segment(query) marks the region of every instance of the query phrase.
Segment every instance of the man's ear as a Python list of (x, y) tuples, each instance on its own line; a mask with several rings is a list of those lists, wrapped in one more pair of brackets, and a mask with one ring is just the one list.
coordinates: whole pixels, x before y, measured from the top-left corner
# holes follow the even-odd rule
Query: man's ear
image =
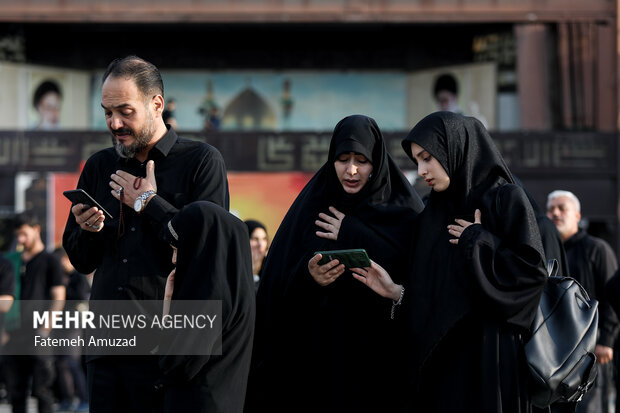
[(161, 116), (163, 112), (164, 108), (164, 100), (162, 96), (158, 94), (159, 95), (155, 95), (152, 99), (151, 104), (156, 114), (156, 115)]

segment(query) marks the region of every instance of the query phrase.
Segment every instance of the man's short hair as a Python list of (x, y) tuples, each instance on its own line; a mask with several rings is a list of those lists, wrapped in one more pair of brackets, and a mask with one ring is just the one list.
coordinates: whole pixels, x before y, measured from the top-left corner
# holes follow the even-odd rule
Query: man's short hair
[(448, 73), (445, 73), (440, 75), (436, 78), (433, 91), (435, 97), (441, 90), (446, 90), (454, 94), (454, 95), (458, 95), (458, 84), (456, 78), (452, 75)]
[(164, 96), (164, 90), (163, 81), (160, 73), (156, 66), (149, 62), (135, 55), (131, 55), (123, 58), (118, 58), (112, 61), (108, 66), (103, 76), (102, 83), (109, 77), (122, 78), (128, 78), (133, 79), (136, 84), (138, 89), (144, 97), (150, 97), (156, 95)]
[(16, 230), (20, 228), (25, 225), (32, 227), (40, 225), (39, 220), (36, 214), (31, 211), (25, 211), (16, 215), (13, 219), (13, 228)]
[(579, 199), (575, 196), (572, 192), (564, 190), (556, 190), (548, 194), (547, 201), (547, 208), (549, 208), (549, 206), (552, 200), (559, 197), (566, 197), (572, 200), (574, 203), (578, 212), (580, 212), (581, 207)]
[(33, 95), (33, 100), (32, 102), (34, 107), (37, 108), (42, 98), (48, 93), (52, 92), (58, 94), (59, 97), (62, 97), (62, 95), (60, 87), (56, 81), (49, 79), (47, 79), (40, 84), (36, 89)]

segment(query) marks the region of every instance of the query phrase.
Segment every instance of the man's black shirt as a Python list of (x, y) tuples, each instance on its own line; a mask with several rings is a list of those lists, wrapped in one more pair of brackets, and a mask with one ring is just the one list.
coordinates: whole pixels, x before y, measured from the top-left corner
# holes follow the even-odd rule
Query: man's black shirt
[(609, 302), (606, 292), (606, 284), (612, 278), (618, 267), (616, 256), (610, 245), (602, 239), (590, 235), (582, 228), (577, 233), (564, 242), (569, 268), (569, 275), (577, 280), (584, 288), (591, 298), (599, 301), (599, 336), (596, 343), (609, 347), (613, 347), (619, 324), (618, 319)]
[(0, 256), (0, 295), (10, 295), (15, 297), (16, 280), (15, 279), (15, 270), (11, 261), (4, 257)]
[(22, 268), (20, 280), (20, 300), (51, 300), (51, 288), (57, 286), (63, 286), (62, 269), (60, 262), (51, 254), (45, 251), (42, 251), (34, 256), (28, 261), (22, 263)]
[[(81, 229), (70, 211), (63, 237), (63, 245), (76, 270), (85, 274), (95, 271), (90, 299), (101, 300), (124, 299), (151, 300), (163, 299), (165, 280), (173, 266), (171, 262), (172, 248), (161, 237), (168, 222), (181, 207), (195, 200), (208, 200), (229, 209), (229, 195), (225, 164), (220, 152), (211, 145), (178, 137), (172, 128), (150, 151), (146, 161), (142, 163), (135, 159), (122, 159), (112, 147), (96, 153), (88, 159), (81, 174), (77, 187), (85, 190), (115, 217), (111, 220), (106, 218), (103, 230), (96, 234)], [(148, 159), (154, 161), (157, 187), (157, 195), (150, 200), (140, 215), (126, 205), (121, 206), (124, 227), (123, 236), (118, 237), (119, 221), (121, 216), (120, 202), (111, 195), (110, 176), (118, 170), (123, 170), (135, 176), (145, 176)]]

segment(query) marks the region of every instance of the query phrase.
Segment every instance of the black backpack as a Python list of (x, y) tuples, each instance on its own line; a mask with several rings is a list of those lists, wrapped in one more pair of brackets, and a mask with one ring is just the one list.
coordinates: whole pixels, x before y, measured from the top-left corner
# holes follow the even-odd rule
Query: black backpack
[(531, 335), (525, 344), (525, 356), (529, 369), (529, 387), (532, 404), (537, 407), (544, 408), (555, 402), (568, 402), (576, 404), (593, 385), (597, 374), (596, 357), (594, 353), (596, 345), (598, 326), (598, 301), (590, 299), (583, 287), (573, 278), (557, 276), (557, 260), (549, 260), (547, 267), (549, 276), (543, 292), (537, 313), (531, 328)]

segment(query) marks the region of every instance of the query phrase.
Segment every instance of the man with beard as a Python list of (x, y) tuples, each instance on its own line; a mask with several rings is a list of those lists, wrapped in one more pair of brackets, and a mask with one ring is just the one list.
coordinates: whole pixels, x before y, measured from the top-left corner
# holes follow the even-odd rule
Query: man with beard
[[(49, 310), (63, 310), (66, 291), (62, 277), (62, 268), (59, 261), (50, 253), (46, 251), (45, 246), (41, 238), (41, 229), (38, 217), (29, 210), (17, 215), (12, 222), (18, 246), (21, 251), (21, 265), (18, 283), (21, 328), (10, 332), (10, 338), (6, 346), (8, 354), (15, 354), (5, 357), (5, 375), (9, 397), (14, 412), (26, 412), (29, 391), (37, 399), (38, 413), (52, 413), (54, 400), (52, 388), (55, 377), (53, 359), (50, 355), (40, 354), (25, 355), (20, 351), (30, 346), (31, 332), (27, 330), (32, 324), (32, 313), (26, 310), (29, 301), (54, 300)], [(39, 331), (42, 336), (49, 336), (50, 329), (44, 328)]]
[[(83, 273), (95, 271), (90, 300), (163, 300), (166, 277), (172, 269), (170, 246), (162, 238), (168, 222), (180, 208), (193, 201), (208, 200), (228, 209), (229, 197), (225, 163), (219, 151), (206, 143), (179, 138), (173, 128), (168, 128), (162, 118), (164, 107), (163, 83), (158, 68), (136, 55), (112, 61), (103, 76), (101, 104), (107, 125), (113, 136), (114, 147), (97, 152), (88, 159), (80, 176), (77, 187), (85, 190), (114, 217), (106, 217), (99, 208), (78, 204), (72, 206), (63, 237), (63, 244), (76, 270)], [(90, 409), (91, 413), (129, 411), (138, 413), (155, 411), (159, 404), (158, 395), (153, 385), (159, 374), (156, 356), (91, 356), (86, 359)]]
[[(612, 387), (613, 381), (613, 362), (614, 355), (613, 348), (619, 325), (617, 316), (613, 310), (607, 296), (606, 285), (618, 268), (616, 256), (612, 248), (605, 240), (588, 234), (579, 224), (581, 218), (580, 201), (571, 191), (557, 190), (548, 194), (547, 201), (547, 215), (555, 224), (560, 234), (566, 254), (568, 263), (568, 273), (564, 274), (575, 278), (584, 288), (591, 298), (599, 301), (599, 311), (598, 336), (595, 352), (598, 365), (598, 375), (594, 386), (577, 405), (576, 413), (607, 412), (609, 403), (609, 391)], [(551, 407), (552, 412), (562, 412), (569, 410), (560, 405)]]

